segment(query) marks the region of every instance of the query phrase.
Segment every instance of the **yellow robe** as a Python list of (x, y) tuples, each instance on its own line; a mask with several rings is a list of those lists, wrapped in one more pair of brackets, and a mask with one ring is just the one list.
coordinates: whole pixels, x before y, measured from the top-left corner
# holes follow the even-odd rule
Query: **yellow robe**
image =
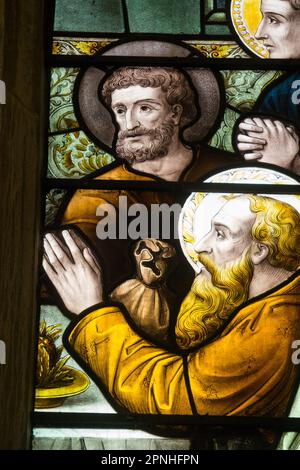
[(163, 349), (143, 339), (130, 327), (120, 310), (115, 306), (109, 306), (97, 309), (83, 317), (76, 325), (69, 336), (69, 343), (96, 375), (118, 404), (134, 413), (185, 414), (192, 414), (191, 400), (193, 400), (198, 414), (221, 415), (251, 415), (282, 416), (286, 414), (290, 399), (294, 397), (298, 368), (292, 362), (292, 342), (300, 337), (300, 293), (298, 277), (261, 299), (249, 304), (240, 310), (217, 339), (195, 351), (187, 355), (187, 367), (192, 397), (189, 397), (184, 371), (184, 361), (181, 355)]

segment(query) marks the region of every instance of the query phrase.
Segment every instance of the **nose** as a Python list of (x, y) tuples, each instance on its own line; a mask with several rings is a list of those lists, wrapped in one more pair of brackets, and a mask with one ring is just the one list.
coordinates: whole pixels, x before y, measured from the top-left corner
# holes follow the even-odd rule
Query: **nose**
[(259, 26), (255, 34), (255, 38), (258, 40), (268, 39), (268, 34), (266, 30), (266, 26), (264, 18), (259, 25)]
[(128, 109), (126, 113), (125, 119), (126, 121), (126, 129), (128, 130), (132, 130), (140, 126), (140, 122), (138, 121), (136, 113), (134, 109)]
[(210, 254), (212, 253), (211, 236), (211, 232), (209, 232), (195, 244), (194, 248), (195, 252), (199, 254), (202, 253)]

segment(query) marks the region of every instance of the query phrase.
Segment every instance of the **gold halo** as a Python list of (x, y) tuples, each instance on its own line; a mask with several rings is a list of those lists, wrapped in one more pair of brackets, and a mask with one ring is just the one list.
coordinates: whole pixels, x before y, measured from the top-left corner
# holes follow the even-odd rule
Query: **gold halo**
[(231, 5), (230, 7), (232, 23), (238, 36), (249, 50), (261, 58), (269, 58), (269, 53), (262, 43), (255, 38), (255, 34), (262, 19), (262, 15), (260, 10), (261, 0), (231, 0)]

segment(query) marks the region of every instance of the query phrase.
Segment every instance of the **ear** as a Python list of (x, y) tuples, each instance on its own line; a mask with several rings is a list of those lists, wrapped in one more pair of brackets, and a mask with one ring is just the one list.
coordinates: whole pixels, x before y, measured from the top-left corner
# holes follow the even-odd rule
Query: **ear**
[(254, 265), (257, 265), (263, 262), (267, 258), (269, 254), (269, 250), (267, 246), (263, 244), (255, 242), (252, 245), (250, 254), (251, 258), (252, 261)]
[(177, 104), (172, 106), (171, 114), (171, 118), (173, 121), (175, 125), (179, 125), (181, 118), (181, 116), (183, 111), (183, 107), (179, 104)]

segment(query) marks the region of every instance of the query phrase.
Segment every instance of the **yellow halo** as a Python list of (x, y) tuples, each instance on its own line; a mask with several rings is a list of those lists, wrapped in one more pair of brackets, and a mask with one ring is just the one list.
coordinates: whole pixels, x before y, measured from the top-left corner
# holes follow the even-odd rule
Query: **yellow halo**
[(255, 38), (255, 34), (262, 19), (262, 15), (260, 10), (261, 0), (231, 0), (231, 5), (230, 7), (232, 23), (237, 34), (245, 45), (250, 50), (258, 56), (262, 58), (268, 58), (269, 54), (267, 50), (260, 41)]

